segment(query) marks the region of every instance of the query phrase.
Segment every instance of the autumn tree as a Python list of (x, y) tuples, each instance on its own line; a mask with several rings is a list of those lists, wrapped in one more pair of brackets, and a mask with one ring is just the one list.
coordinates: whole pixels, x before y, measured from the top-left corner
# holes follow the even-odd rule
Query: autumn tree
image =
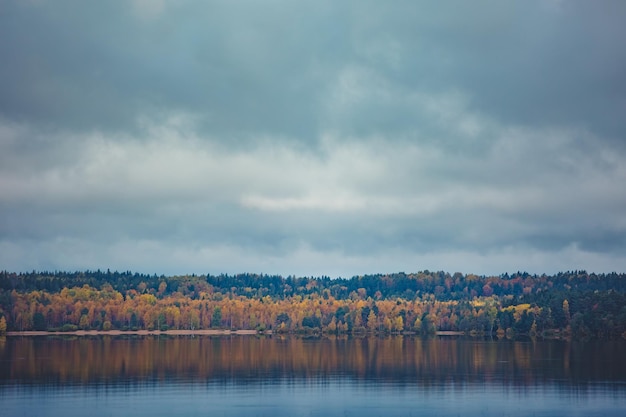
[(83, 314), (80, 319), (79, 322), (79, 327), (84, 330), (90, 329), (89, 328), (89, 320), (87, 315), (85, 314)]
[(326, 328), (327, 331), (331, 333), (335, 333), (337, 332), (337, 328), (336, 317), (333, 316), (330, 322)]
[(565, 299), (562, 304), (562, 308), (566, 321), (567, 324), (571, 323), (570, 322), (570, 314), (569, 303), (567, 299)]
[[(268, 328), (277, 331), (292, 332), (307, 327), (333, 332), (399, 332), (408, 328), (427, 335), (439, 330), (490, 332), (508, 329), (517, 333), (542, 333), (557, 328), (569, 328), (577, 335), (611, 337), (622, 334), (626, 326), (626, 274), (596, 276), (580, 272), (559, 274), (551, 277), (520, 273), (495, 277), (425, 272), (415, 274), (376, 275), (334, 280), (329, 279), (265, 277), (250, 274), (216, 277), (172, 277), (122, 274), (76, 273), (69, 276), (56, 274), (53, 278), (76, 285), (65, 287), (58, 281), (50, 291), (38, 281), (42, 276), (35, 274), (18, 275), (0, 272), (0, 314), (11, 329), (23, 330), (70, 329), (202, 329), (225, 326), (233, 329)], [(46, 286), (52, 278), (45, 276)]]
[(370, 310), (367, 320), (367, 327), (370, 332), (376, 332), (378, 324), (377, 322), (377, 318), (373, 310)]
[(403, 316), (397, 315), (399, 316), (395, 317), (393, 324), (394, 331), (398, 332), (402, 332), (404, 329), (404, 321), (402, 317)]
[(421, 333), (421, 329), (422, 325), (421, 319), (418, 317), (417, 317), (414, 322), (413, 327), (415, 332), (416, 331), (417, 333)]

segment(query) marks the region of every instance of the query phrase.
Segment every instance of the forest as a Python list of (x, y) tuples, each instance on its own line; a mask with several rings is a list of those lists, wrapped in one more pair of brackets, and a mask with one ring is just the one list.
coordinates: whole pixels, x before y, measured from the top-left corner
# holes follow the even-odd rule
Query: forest
[(261, 332), (320, 334), (406, 334), (433, 335), (439, 332), (456, 332), (480, 335), (520, 335), (581, 338), (607, 338), (626, 337), (626, 274), (597, 274), (580, 271), (565, 272), (554, 275), (534, 275), (520, 272), (495, 276), (425, 271), (414, 273), (374, 274), (348, 278), (278, 276), (257, 274), (163, 276), (97, 270), (73, 272), (34, 272), (26, 273), (0, 272), (0, 333), (11, 331), (137, 330), (200, 329), (249, 329)]

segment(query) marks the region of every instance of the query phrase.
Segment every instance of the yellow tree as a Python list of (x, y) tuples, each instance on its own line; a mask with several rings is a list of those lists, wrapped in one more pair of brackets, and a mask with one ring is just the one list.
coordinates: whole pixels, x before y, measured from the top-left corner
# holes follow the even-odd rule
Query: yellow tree
[(79, 327), (84, 330), (90, 329), (89, 328), (89, 319), (87, 315), (86, 314), (82, 314), (79, 321)]
[(355, 311), (353, 325), (356, 328), (360, 328), (363, 326), (361, 312), (363, 310), (359, 309), (358, 309)]
[(565, 299), (562, 304), (563, 313), (564, 313), (566, 320), (567, 325), (569, 325), (571, 317), (570, 316), (569, 303), (567, 299)]
[(331, 321), (328, 325), (326, 329), (328, 332), (332, 333), (336, 333), (337, 331), (337, 327), (336, 318), (334, 317), (332, 317)]
[(393, 326), (390, 318), (388, 317), (386, 317), (383, 322), (384, 327), (385, 331), (390, 332), (391, 332)]
[(188, 313), (189, 317), (189, 329), (194, 330), (200, 327), (200, 318), (198, 312), (195, 308), (191, 308)]
[(417, 317), (414, 322), (414, 324), (413, 326), (415, 331), (419, 333), (420, 332), (421, 332), (422, 323), (420, 318), (418, 317)]
[(370, 310), (367, 320), (367, 326), (369, 331), (371, 332), (375, 332), (377, 328), (377, 318), (373, 310)]
[(402, 316), (398, 315), (394, 320), (393, 324), (394, 326), (394, 330), (398, 332), (402, 332), (404, 328), (404, 321)]

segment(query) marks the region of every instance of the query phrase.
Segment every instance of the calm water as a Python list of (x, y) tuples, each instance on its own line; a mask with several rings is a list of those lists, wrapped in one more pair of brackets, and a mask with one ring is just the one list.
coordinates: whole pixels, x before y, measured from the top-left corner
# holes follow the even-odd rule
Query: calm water
[(626, 416), (626, 341), (591, 342), (482, 340), (445, 338), (424, 340), (418, 338), (308, 339), (269, 337), (162, 337), (108, 337), (96, 338), (12, 337), (0, 339), (0, 416), (172, 416), (558, 416)]

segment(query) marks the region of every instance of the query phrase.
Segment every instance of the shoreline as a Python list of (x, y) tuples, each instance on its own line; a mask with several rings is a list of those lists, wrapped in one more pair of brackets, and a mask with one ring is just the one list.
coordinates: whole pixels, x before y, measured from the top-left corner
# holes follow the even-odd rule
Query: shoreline
[(437, 336), (465, 336), (466, 334), (465, 332), (459, 331), (438, 331), (434, 334)]
[[(53, 336), (57, 335), (62, 336), (109, 336), (132, 335), (146, 336), (149, 335), (191, 336), (195, 335), (202, 336), (254, 335), (269, 335), (273, 334), (272, 330), (261, 332), (254, 330), (205, 329), (191, 330), (180, 330), (111, 330), (107, 331), (99, 330), (54, 331), (9, 331), (4, 336)], [(455, 331), (439, 331), (434, 336), (466, 336), (465, 332)], [(415, 336), (415, 334), (407, 334), (404, 336)]]
[(108, 336), (131, 335), (206, 335), (210, 336), (233, 335), (246, 335), (271, 334), (271, 332), (260, 333), (256, 330), (239, 330), (217, 329), (202, 329), (198, 330), (135, 330), (112, 330), (108, 331), (96, 330), (58, 331), (59, 332), (49, 331), (8, 331), (5, 336), (53, 336), (57, 335), (68, 336)]

